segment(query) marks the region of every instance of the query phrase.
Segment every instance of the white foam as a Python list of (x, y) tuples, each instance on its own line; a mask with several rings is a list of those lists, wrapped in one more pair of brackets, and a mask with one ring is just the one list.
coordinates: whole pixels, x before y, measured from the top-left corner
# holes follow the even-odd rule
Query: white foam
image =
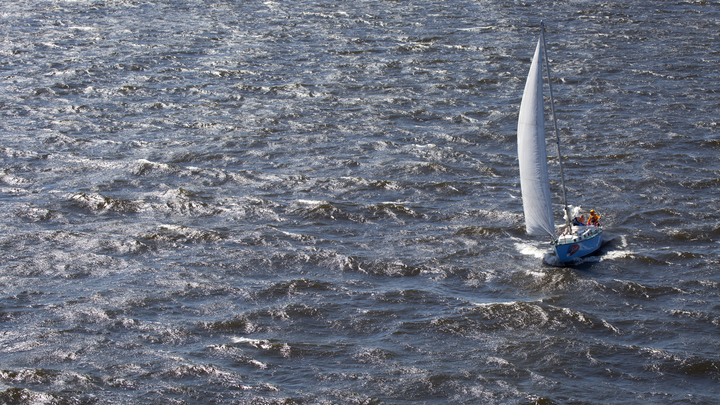
[(300, 199), (296, 202), (301, 205), (317, 206), (325, 204), (329, 204), (328, 203), (327, 201), (317, 200), (310, 200)]
[(527, 256), (531, 256), (536, 258), (541, 259), (545, 257), (547, 253), (547, 249), (542, 249), (537, 246), (530, 243), (524, 243), (516, 243), (515, 246), (516, 250), (521, 254)]

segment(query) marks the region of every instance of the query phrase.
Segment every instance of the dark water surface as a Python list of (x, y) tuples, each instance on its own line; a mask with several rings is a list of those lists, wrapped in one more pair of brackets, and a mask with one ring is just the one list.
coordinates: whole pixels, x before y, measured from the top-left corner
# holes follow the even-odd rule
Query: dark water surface
[[(238, 404), (714, 404), (720, 395), (720, 208), (717, 199), (720, 182), (720, 4), (716, 1), (624, 2), (350, 1), (346, 2), (78, 1), (26, 0), (0, 4), (0, 226), (0, 403), (41, 404), (233, 403)], [(552, 267), (547, 241), (525, 237), (518, 179), (515, 131), (520, 98), (541, 21), (545, 19), (571, 204), (599, 210), (611, 242), (598, 254), (570, 267)]]

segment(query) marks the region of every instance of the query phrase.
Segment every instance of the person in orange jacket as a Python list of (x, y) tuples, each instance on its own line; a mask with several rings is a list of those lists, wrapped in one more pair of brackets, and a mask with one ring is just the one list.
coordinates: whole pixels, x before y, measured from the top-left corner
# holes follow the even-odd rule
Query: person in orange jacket
[(591, 210), (587, 224), (588, 225), (600, 226), (600, 216), (596, 214), (594, 210)]

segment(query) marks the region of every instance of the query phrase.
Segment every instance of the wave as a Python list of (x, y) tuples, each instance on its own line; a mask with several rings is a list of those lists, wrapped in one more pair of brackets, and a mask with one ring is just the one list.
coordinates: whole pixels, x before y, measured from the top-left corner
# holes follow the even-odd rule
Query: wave
[[(34, 369), (23, 369), (19, 371), (7, 370), (0, 370), (0, 381), (16, 386), (9, 388), (0, 386), (0, 402), (7, 404), (63, 403), (73, 396), (61, 391), (57, 392), (45, 392), (33, 389), (38, 386), (62, 386), (80, 392), (96, 389), (97, 385), (91, 375), (78, 373), (70, 371), (61, 371), (45, 368), (38, 368)], [(85, 395), (77, 395), (78, 399)], [(92, 396), (87, 396), (88, 401)]]
[(64, 216), (64, 214), (58, 210), (34, 207), (29, 205), (28, 207), (24, 207), (15, 209), (15, 215), (28, 221), (33, 222), (37, 222), (56, 221), (61, 220)]
[(366, 260), (355, 258), (351, 258), (350, 263), (350, 269), (363, 273), (373, 275), (391, 277), (413, 277), (421, 274), (429, 269), (424, 266), (417, 266), (408, 264), (398, 259), (388, 259)]
[(508, 231), (505, 227), (491, 226), (467, 226), (469, 227), (464, 227), (454, 232), (454, 236), (477, 237), (488, 238), (492, 238), (503, 237), (508, 235)]
[(465, 336), (474, 336), (479, 332), (502, 331), (547, 332), (562, 330), (574, 333), (581, 331), (595, 331), (605, 333), (611, 336), (616, 336), (621, 333), (619, 329), (608, 322), (592, 314), (570, 308), (563, 308), (541, 302), (514, 301), (479, 304), (460, 309), (457, 314), (441, 317), (414, 327), (420, 329), (429, 328), (440, 332), (449, 333)]
[(668, 296), (685, 294), (683, 290), (674, 286), (654, 285), (643, 285), (637, 282), (629, 280), (616, 280), (604, 284), (606, 287), (611, 289), (612, 292), (623, 298), (630, 299), (636, 298), (653, 299)]
[(153, 210), (161, 212), (165, 211), (182, 216), (202, 217), (207, 216), (217, 216), (227, 211), (227, 209), (215, 203), (213, 198), (205, 197), (188, 189), (182, 188), (168, 190), (158, 197), (163, 202), (159, 204), (152, 205)]
[(285, 280), (276, 282), (253, 294), (256, 298), (269, 299), (299, 295), (324, 293), (330, 291), (335, 291), (339, 288), (333, 284), (327, 281), (302, 278), (303, 279)]
[(401, 221), (405, 219), (421, 219), (429, 217), (407, 206), (410, 204), (403, 202), (383, 202), (365, 205), (349, 203), (342, 203), (327, 201), (297, 200), (298, 207), (289, 213), (295, 215), (299, 215), (306, 219), (344, 220), (356, 223), (365, 223), (371, 221), (377, 221), (389, 218), (397, 221)]
[(70, 197), (70, 200), (77, 204), (78, 206), (89, 209), (96, 212), (101, 211), (111, 211), (125, 213), (136, 213), (142, 211), (145, 205), (141, 202), (119, 198), (107, 197), (97, 193), (76, 193)]
[(169, 174), (178, 173), (182, 170), (179, 166), (164, 163), (156, 162), (152, 162), (145, 159), (138, 159), (135, 163), (132, 169), (132, 174), (139, 176), (165, 176)]
[(298, 200), (298, 208), (294, 210), (294, 214), (299, 215), (307, 219), (312, 219), (316, 220), (320, 219), (327, 220), (345, 220), (353, 222), (365, 222), (366, 220), (363, 216), (348, 211), (351, 206), (345, 204), (335, 203), (327, 201), (320, 201)]
[(656, 375), (665, 375), (669, 374), (691, 379), (696, 384), (698, 379), (712, 381), (717, 381), (720, 377), (720, 362), (716, 359), (695, 355), (688, 355), (684, 353), (678, 353), (653, 347), (631, 347), (637, 352), (636, 356), (640, 358), (646, 371)]
[(165, 224), (157, 226), (155, 230), (140, 233), (137, 238), (149, 244), (177, 243), (192, 244), (197, 243), (216, 242), (227, 239), (227, 235), (221, 232), (201, 229), (180, 225)]
[(370, 212), (370, 218), (377, 219), (388, 217), (397, 220), (403, 217), (414, 218), (427, 218), (428, 216), (420, 213), (406, 206), (407, 205), (399, 202), (384, 202), (382, 203), (370, 205), (366, 207)]

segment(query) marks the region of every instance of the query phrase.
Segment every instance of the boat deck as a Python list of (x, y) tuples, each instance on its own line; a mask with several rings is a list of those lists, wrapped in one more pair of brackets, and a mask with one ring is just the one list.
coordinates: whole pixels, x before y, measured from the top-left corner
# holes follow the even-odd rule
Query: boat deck
[(602, 232), (602, 227), (598, 226), (572, 226), (572, 231), (568, 233), (569, 232), (564, 232), (558, 235), (556, 243), (557, 245), (561, 245), (581, 242), (592, 238), (598, 235)]

